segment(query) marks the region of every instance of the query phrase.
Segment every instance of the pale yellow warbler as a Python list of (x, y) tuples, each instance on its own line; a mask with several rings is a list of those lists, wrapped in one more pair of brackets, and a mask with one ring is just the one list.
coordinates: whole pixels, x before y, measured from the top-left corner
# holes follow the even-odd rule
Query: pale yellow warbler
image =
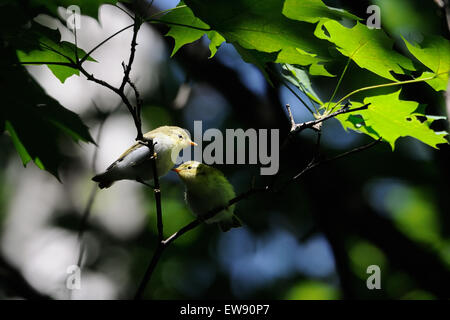
[[(116, 181), (125, 179), (129, 180), (144, 181), (153, 179), (153, 173), (150, 150), (147, 146), (140, 143), (136, 143), (127, 150), (113, 163), (104, 172), (93, 177), (92, 180), (99, 183), (99, 188), (108, 188)], [(184, 129), (174, 126), (162, 126), (143, 135), (146, 140), (152, 139), (156, 156), (156, 164), (158, 176), (163, 176), (174, 166), (177, 156), (181, 150), (192, 145), (196, 145), (190, 138), (188, 134)]]
[[(177, 172), (186, 187), (185, 198), (191, 210), (197, 217), (201, 217), (214, 209), (227, 205), (229, 201), (235, 197), (235, 193), (232, 186), (221, 171), (196, 161), (189, 161), (172, 170)], [(204, 222), (209, 223), (218, 223), (222, 231), (226, 232), (232, 228), (241, 226), (239, 219), (233, 214), (234, 206), (230, 206)]]

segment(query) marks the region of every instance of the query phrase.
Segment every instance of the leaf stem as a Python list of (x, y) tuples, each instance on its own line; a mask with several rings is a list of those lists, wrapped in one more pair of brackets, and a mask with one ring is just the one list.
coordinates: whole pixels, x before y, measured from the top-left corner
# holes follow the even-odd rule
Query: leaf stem
[[(349, 66), (351, 59), (350, 57), (349, 57), (345, 66), (341, 74), (337, 84), (331, 97), (328, 101), (330, 101), (331, 104), (333, 100), (334, 99), (341, 84), (345, 74)], [(334, 107), (330, 110), (333, 111), (334, 111)]]
[(385, 84), (377, 85), (370, 86), (361, 88), (358, 89), (353, 91), (346, 95), (337, 102), (334, 105), (332, 109), (333, 109), (345, 100), (351, 96), (359, 92), (375, 89), (379, 88), (395, 86), (406, 84), (417, 83), (427, 81), (436, 78), (438, 75), (443, 74), (448, 72), (444, 72), (442, 73), (436, 74), (430, 77), (420, 79), (416, 79), (404, 81), (394, 82)]

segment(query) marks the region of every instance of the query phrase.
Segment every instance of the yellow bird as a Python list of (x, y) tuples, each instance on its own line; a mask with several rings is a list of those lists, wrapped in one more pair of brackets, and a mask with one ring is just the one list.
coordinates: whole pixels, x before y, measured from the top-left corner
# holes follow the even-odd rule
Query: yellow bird
[[(102, 173), (97, 175), (91, 179), (97, 183), (101, 189), (110, 187), (115, 181), (122, 180), (135, 180), (141, 182), (153, 179), (153, 169), (152, 169), (150, 149), (146, 146), (138, 142), (132, 146), (127, 150)], [(197, 144), (190, 139), (188, 132), (181, 128), (174, 126), (162, 126), (144, 134), (144, 139), (152, 139), (154, 144), (154, 150), (157, 155), (156, 164), (158, 177), (166, 174), (174, 165), (177, 157), (182, 149)]]
[[(235, 197), (235, 193), (232, 186), (221, 171), (196, 161), (188, 161), (178, 167), (173, 169), (179, 176), (186, 186), (185, 199), (193, 213), (198, 217), (200, 217), (217, 208), (227, 205), (229, 201)], [(233, 214), (234, 210), (234, 205), (221, 211), (211, 218), (205, 221), (207, 223), (218, 223), (222, 231), (226, 232), (232, 228), (241, 226), (240, 220)]]

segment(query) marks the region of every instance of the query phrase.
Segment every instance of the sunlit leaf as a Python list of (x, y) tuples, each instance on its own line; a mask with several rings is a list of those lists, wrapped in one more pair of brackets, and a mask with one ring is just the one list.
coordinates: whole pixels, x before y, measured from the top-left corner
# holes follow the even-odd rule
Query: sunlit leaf
[[(86, 53), (82, 49), (78, 48), (73, 44), (65, 41), (59, 42), (59, 31), (56, 36), (51, 29), (36, 26), (31, 32), (36, 33), (36, 38), (39, 45), (39, 49), (35, 49), (28, 52), (20, 50), (17, 51), (18, 60), (25, 64), (29, 63), (33, 64), (37, 63), (44, 64), (48, 62), (47, 66), (58, 79), (63, 83), (65, 80), (73, 75), (79, 75), (79, 71), (76, 69), (68, 66), (52, 64), (53, 63), (70, 63), (69, 59), (75, 62), (77, 56), (81, 59)], [(96, 61), (90, 57), (86, 61)]]
[(287, 64), (283, 65), (283, 76), (289, 81), (306, 94), (309, 98), (322, 105), (323, 103), (313, 88), (310, 80), (307, 73), (303, 70), (294, 66)]
[(388, 79), (395, 80), (392, 72), (399, 74), (405, 74), (405, 70), (415, 70), (412, 61), (392, 49), (394, 41), (387, 36), (382, 29), (370, 29), (366, 26), (358, 22), (353, 28), (348, 28), (333, 20), (319, 23), (315, 33), (317, 37), (328, 40), (336, 45), (338, 50), (344, 55), (350, 58), (360, 67), (371, 71), (380, 76)]
[(297, 285), (292, 288), (287, 294), (286, 299), (291, 300), (334, 300), (339, 298), (339, 294), (337, 289), (329, 284), (316, 281), (303, 281)]
[[(394, 150), (396, 140), (401, 137), (409, 136), (417, 139), (437, 149), (437, 144), (445, 144), (449, 142), (444, 138), (448, 132), (436, 132), (431, 129), (430, 126), (434, 119), (426, 115), (415, 112), (420, 104), (414, 101), (399, 100), (400, 91), (392, 94), (368, 97), (364, 100), (364, 104), (371, 103), (366, 110), (362, 110), (347, 114), (340, 115), (335, 117), (340, 121), (344, 128), (349, 128), (369, 135), (376, 139), (380, 137), (391, 145)], [(360, 103), (353, 103), (353, 109), (363, 105)], [(429, 120), (422, 122), (417, 116), (423, 117)]]
[(207, 31), (211, 28), (205, 23), (194, 15), (191, 9), (188, 7), (181, 1), (177, 6), (182, 8), (173, 10), (160, 19), (170, 25), (170, 29), (166, 36), (171, 36), (175, 41), (175, 45), (171, 54), (172, 57), (182, 46), (200, 39), (206, 33), (211, 41), (209, 46), (211, 53), (210, 57), (214, 56), (218, 48), (225, 40), (220, 34), (214, 31)]
[(339, 9), (326, 6), (321, 0), (286, 0), (282, 11), (285, 16), (291, 19), (313, 23), (315, 23), (325, 18), (326, 19), (340, 20), (344, 18), (355, 20), (360, 20), (357, 16), (353, 15), (342, 9)]
[(25, 166), (31, 159), (40, 168), (48, 171), (58, 178), (58, 169), (65, 159), (58, 144), (63, 141), (67, 143), (68, 139), (60, 139), (64, 136), (68, 137), (74, 141), (94, 142), (87, 127), (77, 114), (64, 108), (55, 100), (48, 96), (45, 92), (25, 70), (22, 66), (18, 66), (14, 51), (8, 51), (0, 65), (5, 72), (0, 74), (0, 82), (4, 88), (2, 110), (1, 115), (5, 124), (6, 130), (9, 134), (18, 153)]
[(421, 44), (412, 44), (405, 40), (404, 40), (409, 50), (416, 58), (434, 73), (426, 72), (421, 76), (422, 79), (435, 76), (435, 79), (425, 81), (437, 91), (446, 90), (448, 82), (450, 69), (450, 41), (442, 37), (432, 36), (427, 36)]

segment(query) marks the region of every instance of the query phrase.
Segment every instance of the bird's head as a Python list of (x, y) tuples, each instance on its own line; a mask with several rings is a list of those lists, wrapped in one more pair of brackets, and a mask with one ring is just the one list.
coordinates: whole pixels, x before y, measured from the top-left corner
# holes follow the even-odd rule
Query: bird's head
[(186, 130), (179, 127), (173, 126), (163, 126), (144, 134), (144, 138), (151, 140), (155, 140), (159, 147), (167, 150), (171, 150), (171, 158), (173, 163), (175, 163), (178, 157), (180, 151), (190, 146), (196, 146), (197, 144), (190, 139), (190, 135)]
[(182, 164), (176, 168), (172, 169), (172, 171), (174, 171), (179, 175), (182, 180), (187, 181), (192, 181), (194, 180), (204, 173), (205, 173), (206, 166), (196, 161), (189, 161)]
[(190, 146), (196, 146), (197, 144), (191, 140), (189, 133), (184, 129), (179, 127), (173, 126), (164, 126), (159, 128), (152, 132), (158, 131), (157, 133), (165, 135), (173, 141), (173, 143), (182, 149), (186, 148)]

